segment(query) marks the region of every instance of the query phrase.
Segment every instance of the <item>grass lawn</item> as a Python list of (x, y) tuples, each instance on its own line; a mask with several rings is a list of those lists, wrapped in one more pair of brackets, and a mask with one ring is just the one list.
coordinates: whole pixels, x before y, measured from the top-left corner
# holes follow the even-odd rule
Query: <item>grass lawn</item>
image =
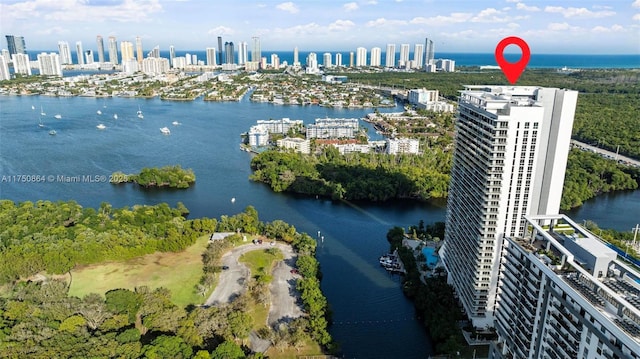
[(239, 262), (245, 263), (250, 270), (252, 277), (269, 276), (267, 282), (270, 282), (271, 273), (275, 262), (283, 260), (284, 256), (280, 250), (276, 248), (269, 248), (267, 249), (258, 250), (247, 252), (240, 256)]
[(92, 265), (72, 270), (72, 278), (69, 295), (82, 297), (90, 293), (98, 293), (102, 295), (111, 289), (124, 288), (132, 290), (140, 286), (147, 286), (151, 288), (166, 287), (172, 292), (172, 301), (179, 306), (183, 307), (189, 304), (201, 304), (207, 297), (198, 296), (193, 289), (202, 276), (203, 265), (201, 255), (206, 249), (208, 242), (208, 236), (203, 236), (197, 240), (195, 244), (183, 251), (178, 253), (166, 252), (158, 252), (122, 262), (112, 262)]
[(322, 356), (324, 355), (319, 345), (310, 340), (309, 340), (305, 346), (298, 351), (295, 348), (291, 347), (286, 348), (284, 351), (281, 351), (276, 348), (272, 346), (264, 353), (270, 358), (275, 359), (296, 359), (302, 356), (306, 355), (310, 356), (317, 355)]

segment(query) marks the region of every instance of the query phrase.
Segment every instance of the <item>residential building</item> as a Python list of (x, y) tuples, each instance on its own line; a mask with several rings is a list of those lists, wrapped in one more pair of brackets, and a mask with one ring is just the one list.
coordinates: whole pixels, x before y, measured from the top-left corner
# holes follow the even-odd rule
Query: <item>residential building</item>
[(409, 90), (408, 96), (408, 100), (410, 104), (415, 105), (422, 103), (434, 102), (439, 101), (439, 90), (428, 90), (424, 89), (413, 89)]
[(169, 50), (169, 62), (172, 67), (173, 61), (173, 59), (176, 57), (175, 48), (173, 45), (170, 45)]
[(358, 67), (365, 67), (367, 64), (367, 52), (366, 48), (362, 47), (358, 47), (356, 50), (356, 62), (355, 66)]
[(367, 153), (371, 152), (372, 148), (369, 144), (347, 143), (345, 144), (332, 144), (333, 147), (337, 148), (340, 154), (359, 153)]
[(390, 68), (394, 68), (395, 66), (396, 49), (396, 45), (394, 44), (387, 44), (386, 50), (385, 67)]
[(83, 46), (81, 41), (77, 41), (76, 44), (76, 54), (78, 65), (84, 65), (85, 63)]
[(87, 64), (93, 64), (95, 60), (93, 50), (86, 50), (84, 54), (85, 62)]
[(425, 65), (433, 64), (434, 62), (434, 53), (435, 55), (433, 41), (428, 38), (425, 38), (425, 55), (424, 62), (425, 60)]
[(424, 45), (422, 44), (415, 44), (414, 54), (413, 67), (413, 68), (422, 69), (424, 65), (423, 60), (424, 62)]
[(354, 52), (350, 52), (349, 55), (349, 67), (354, 67), (355, 62), (354, 61), (355, 57), (354, 56)]
[(136, 58), (138, 63), (141, 64), (144, 58), (142, 41), (141, 37), (137, 36), (136, 39)]
[(118, 65), (119, 61), (118, 52), (117, 41), (115, 37), (111, 35), (108, 39), (108, 48), (109, 62), (115, 65)]
[(262, 57), (261, 50), (260, 38), (258, 37), (252, 37), (253, 43), (251, 61), (257, 62), (261, 61)]
[(121, 47), (121, 57), (122, 63), (126, 62), (127, 61), (135, 59), (134, 54), (134, 48), (132, 43), (128, 41), (124, 41), (120, 43)]
[(218, 64), (221, 65), (224, 63), (225, 63), (223, 55), (223, 48), (222, 37), (220, 36), (217, 37), (218, 48), (219, 52), (218, 53)]
[(275, 54), (271, 54), (271, 67), (275, 69), (278, 69), (280, 66), (280, 62), (279, 57), (278, 55), (274, 53)]
[(293, 138), (285, 137), (287, 138), (277, 140), (276, 142), (278, 147), (284, 147), (282, 148), (292, 149), (296, 152), (306, 154), (310, 154), (310, 141), (307, 139), (297, 138)]
[(207, 48), (206, 49), (206, 64), (209, 66), (215, 66), (217, 65), (216, 60), (216, 49), (214, 48), (209, 47)]
[(400, 51), (400, 56), (399, 58), (398, 67), (403, 68), (407, 66), (409, 62), (409, 58), (410, 46), (409, 44), (401, 44)]
[(436, 62), (436, 66), (437, 70), (448, 72), (454, 72), (455, 70), (455, 60), (447, 59), (438, 59)]
[(342, 58), (342, 54), (340, 53), (336, 53), (335, 56), (335, 66), (338, 67), (342, 67), (343, 65)]
[(370, 66), (375, 67), (380, 67), (381, 65), (381, 50), (379, 47), (375, 47), (371, 49)]
[(299, 56), (299, 52), (298, 47), (295, 47), (294, 50), (293, 66), (296, 67), (300, 67), (301, 63), (300, 65)]
[(58, 41), (59, 56), (60, 62), (62, 65), (73, 64), (72, 59), (70, 47), (67, 41)]
[(323, 66), (324, 68), (328, 68), (332, 67), (332, 57), (331, 53), (327, 53), (329, 52), (323, 54)]
[(105, 62), (105, 58), (104, 43), (102, 36), (98, 35), (96, 38), (97, 49), (98, 53), (98, 61), (99, 63), (103, 63)]
[(234, 64), (234, 55), (235, 53), (234, 46), (233, 42), (225, 42), (225, 63), (228, 64)]
[(401, 138), (388, 138), (386, 141), (386, 152), (393, 155), (402, 153), (409, 154), (419, 154), (419, 139)]
[[(147, 58), (148, 57), (160, 58), (160, 50), (159, 45), (157, 45), (147, 54)], [(174, 55), (175, 57), (175, 52)]]
[(296, 129), (300, 131), (303, 127), (303, 120), (291, 120), (288, 118), (283, 118), (279, 120), (258, 120), (256, 124), (266, 127), (269, 133), (286, 134), (291, 128)]
[(8, 59), (3, 55), (0, 55), (0, 81), (9, 80), (11, 79), (11, 75), (9, 71), (8, 63), (9, 63)]
[(8, 50), (10, 55), (19, 54), (27, 54), (25, 41), (23, 36), (5, 35), (6, 38)]
[(314, 124), (307, 125), (306, 132), (306, 139), (317, 138), (323, 139), (332, 138), (355, 138), (359, 131), (358, 118), (323, 118), (321, 119), (316, 119)]
[(490, 358), (640, 358), (640, 268), (617, 259), (617, 253), (593, 234), (564, 215), (544, 216), (525, 216), (526, 229), (522, 236), (507, 236), (504, 241), (501, 259), (495, 327), (499, 339), (491, 346)]
[(53, 53), (46, 54), (44, 52), (37, 55), (37, 59), (40, 75), (49, 76), (58, 76), (62, 77), (62, 68), (59, 54)]
[(19, 53), (17, 54), (12, 54), (11, 56), (15, 74), (32, 75), (29, 56), (27, 54)]
[(576, 91), (537, 87), (513, 86), (468, 86), (459, 96), (454, 155), (447, 206), (445, 243), (441, 249), (441, 259), (448, 273), (448, 281), (453, 285), (468, 317), (476, 327), (493, 326), (501, 249), (504, 237), (521, 236), (526, 228), (525, 215), (549, 215), (558, 213), (562, 191), (577, 97)]
[(318, 65), (317, 54), (313, 52), (312, 52), (310, 53), (309, 53), (306, 59), (306, 67), (305, 72), (308, 73), (314, 73), (312, 74), (318, 73), (319, 70)]
[(248, 46), (247, 42), (244, 42), (244, 41), (239, 43), (238, 50), (238, 64), (240, 65), (244, 65), (247, 61), (248, 63)]
[(251, 127), (248, 134), (249, 141), (249, 145), (255, 147), (265, 146), (268, 145), (269, 139), (269, 133), (267, 127), (264, 125), (257, 125)]
[(165, 73), (169, 71), (170, 67), (169, 60), (165, 58), (148, 57), (143, 59), (141, 71), (146, 74), (151, 75), (157, 75)]

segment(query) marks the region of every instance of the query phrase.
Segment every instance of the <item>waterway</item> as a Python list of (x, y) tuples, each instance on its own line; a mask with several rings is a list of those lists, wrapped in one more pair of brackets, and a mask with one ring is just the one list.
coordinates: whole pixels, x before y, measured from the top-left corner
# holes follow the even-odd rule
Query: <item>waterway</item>
[[(423, 220), (427, 223), (445, 220), (444, 202), (421, 203), (398, 201), (384, 204), (333, 202), (329, 200), (274, 193), (266, 185), (249, 181), (251, 155), (239, 150), (240, 135), (258, 120), (287, 117), (311, 123), (318, 117), (360, 117), (373, 110), (355, 110), (271, 105), (244, 100), (239, 103), (187, 102), (117, 98), (111, 99), (0, 96), (0, 177), (22, 175), (45, 176), (41, 183), (18, 183), (12, 180), (0, 182), (0, 198), (17, 201), (58, 200), (75, 200), (84, 206), (97, 207), (105, 200), (117, 207), (165, 202), (174, 205), (181, 200), (191, 211), (190, 217), (232, 215), (251, 205), (257, 209), (263, 222), (281, 219), (319, 239), (318, 256), (323, 274), (322, 288), (330, 303), (334, 322), (330, 332), (339, 343), (345, 358), (424, 358), (433, 353), (428, 334), (416, 318), (412, 304), (401, 294), (399, 278), (388, 274), (378, 264), (378, 257), (389, 249), (385, 234), (393, 226), (407, 227)], [(187, 190), (144, 190), (132, 185), (112, 185), (101, 180), (89, 182), (83, 178), (108, 178), (113, 171), (136, 172), (144, 167), (174, 164), (193, 169), (197, 177), (196, 184)], [(640, 190), (591, 200), (575, 213), (577, 220), (594, 219), (603, 226), (627, 230), (635, 225), (640, 203)], [(171, 135), (162, 135), (160, 127), (170, 127)], [(145, 119), (137, 119), (136, 112), (140, 106)], [(101, 123), (108, 127), (102, 131), (95, 127)], [(50, 129), (56, 129), (57, 135), (49, 135)], [(65, 181), (79, 176), (81, 180)], [(40, 116), (41, 107), (47, 116)]]

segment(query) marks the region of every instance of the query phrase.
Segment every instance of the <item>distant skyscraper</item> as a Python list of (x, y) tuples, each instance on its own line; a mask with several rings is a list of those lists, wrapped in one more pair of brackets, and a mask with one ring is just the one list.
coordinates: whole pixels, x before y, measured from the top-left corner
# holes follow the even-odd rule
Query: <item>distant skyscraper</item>
[(134, 50), (133, 45), (131, 42), (127, 41), (123, 41), (120, 45), (121, 45), (121, 57), (122, 63), (134, 59)]
[(425, 56), (424, 60), (426, 65), (432, 64), (434, 60), (434, 46), (433, 41), (426, 38), (425, 41)]
[(273, 69), (278, 69), (280, 66), (279, 56), (275, 53), (271, 55), (271, 67), (275, 68)]
[(354, 52), (350, 52), (349, 55), (349, 67), (354, 67), (354, 58), (355, 60)]
[(41, 53), (37, 55), (37, 59), (39, 67), (40, 74), (47, 76), (62, 76), (62, 68), (59, 55), (55, 53), (45, 54), (47, 53)]
[(96, 39), (98, 55), (98, 62), (100, 63), (104, 63), (105, 61), (104, 43), (103, 40), (102, 36), (98, 35)]
[(311, 52), (307, 57), (306, 62), (307, 72), (309, 72), (309, 70), (314, 71), (318, 69), (318, 65), (317, 54), (313, 52)]
[(342, 54), (340, 53), (336, 53), (335, 58), (335, 66), (340, 67), (344, 66), (343, 65), (342, 58)]
[(400, 51), (400, 55), (398, 67), (406, 67), (409, 61), (410, 44), (401, 44)]
[(70, 47), (67, 41), (59, 41), (58, 43), (59, 55), (59, 59), (60, 63), (64, 65), (67, 64), (72, 64), (72, 60)]
[(5, 55), (0, 55), (0, 81), (8, 80), (11, 78), (8, 65), (9, 61), (9, 59), (5, 58)]
[(84, 53), (81, 41), (77, 41), (76, 44), (76, 53), (77, 61), (79, 65), (83, 65), (85, 64)]
[(356, 62), (355, 66), (358, 67), (362, 67), (367, 66), (367, 49), (363, 47), (358, 47), (356, 50)]
[(371, 49), (371, 51), (370, 66), (374, 67), (378, 67), (381, 66), (381, 48), (377, 47), (375, 47)]
[[(240, 42), (238, 48), (238, 64), (240, 65), (244, 65), (247, 61), (248, 63), (248, 46), (247, 42)], [(253, 60), (253, 58), (251, 59), (254, 61), (260, 61), (258, 60)]]
[(91, 50), (86, 50), (84, 54), (86, 64), (93, 64), (95, 60), (93, 51)]
[(447, 270), (449, 283), (453, 285), (467, 315), (476, 327), (493, 326), (502, 243), (505, 237), (523, 236), (527, 227), (524, 215), (558, 215), (578, 92), (551, 88), (515, 86), (468, 86), (460, 95), (456, 124), (455, 147), (447, 206), (445, 243), (441, 251), (443, 263)]
[[(148, 53), (147, 57), (160, 58), (160, 50), (159, 45), (157, 45)], [(175, 57), (175, 52), (174, 55)]]
[(293, 66), (300, 66), (299, 55), (298, 47), (295, 47), (294, 49), (294, 53)]
[(421, 69), (423, 68), (424, 64), (423, 62), (424, 58), (424, 45), (422, 44), (415, 44), (414, 57), (414, 68)]
[(25, 42), (24, 37), (20, 36), (8, 35), (6, 35), (6, 39), (8, 48), (10, 55), (19, 54), (27, 54), (26, 50), (26, 46)]
[(16, 54), (12, 54), (11, 57), (15, 73), (17, 74), (32, 75), (29, 57), (27, 54), (20, 53)]
[(137, 36), (136, 39), (136, 53), (137, 61), (140, 65), (142, 62), (144, 57), (143, 52), (143, 48), (142, 41), (141, 37)]
[(234, 46), (233, 42), (225, 42), (225, 63), (230, 64), (234, 64), (234, 54), (235, 56)]
[(261, 61), (262, 55), (261, 56), (261, 51), (260, 38), (258, 37), (252, 37), (253, 43), (251, 61)]
[(218, 47), (218, 64), (222, 65), (224, 63), (223, 54), (223, 48), (222, 37), (220, 36), (217, 37)]
[(388, 44), (386, 50), (385, 67), (392, 68), (396, 67), (395, 66), (396, 46), (395, 44)]
[(108, 46), (109, 62), (115, 65), (119, 64), (118, 54), (118, 50), (117, 41), (115, 37), (111, 35), (108, 39)]
[(170, 45), (169, 50), (169, 57), (170, 55), (169, 61), (170, 67), (173, 67), (173, 61), (176, 56), (175, 51), (175, 47), (172, 45)]
[(216, 58), (217, 54), (216, 53), (216, 49), (214, 48), (208, 47), (210, 48), (206, 48), (206, 62), (208, 66), (215, 66), (217, 65)]
[(332, 63), (331, 59), (332, 59), (331, 53), (327, 53), (329, 52), (323, 54), (323, 65), (325, 68), (329, 68), (332, 67)]

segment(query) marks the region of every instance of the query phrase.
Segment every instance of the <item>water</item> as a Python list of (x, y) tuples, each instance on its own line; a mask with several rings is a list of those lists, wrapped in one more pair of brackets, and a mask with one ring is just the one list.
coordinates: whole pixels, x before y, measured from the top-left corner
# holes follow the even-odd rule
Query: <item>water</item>
[[(53, 176), (54, 180), (43, 183), (0, 182), (0, 198), (17, 201), (58, 200), (75, 200), (84, 206), (97, 207), (105, 200), (117, 207), (166, 202), (173, 206), (180, 200), (191, 210), (191, 217), (216, 217), (238, 213), (250, 204), (257, 209), (263, 221), (282, 219), (316, 238), (320, 230), (318, 256), (323, 274), (322, 288), (330, 303), (335, 324), (329, 329), (347, 358), (425, 358), (432, 353), (428, 335), (414, 315), (413, 305), (401, 294), (399, 277), (388, 274), (378, 263), (378, 257), (390, 249), (384, 235), (394, 225), (405, 227), (417, 224), (421, 219), (428, 223), (445, 220), (445, 202), (421, 203), (398, 201), (382, 204), (340, 202), (274, 193), (267, 186), (248, 180), (250, 155), (239, 150), (240, 134), (260, 119), (288, 117), (310, 123), (318, 117), (360, 117), (372, 110), (331, 109), (319, 107), (276, 106), (244, 100), (240, 103), (186, 102), (117, 98), (109, 99), (0, 96), (0, 176), (30, 175)], [(174, 164), (193, 169), (197, 177), (195, 186), (186, 190), (143, 190), (132, 184), (115, 186), (108, 183), (66, 183), (57, 181), (58, 176), (109, 176), (113, 171), (138, 172), (142, 167), (170, 165)], [(628, 213), (640, 214), (640, 191), (596, 198), (574, 213), (578, 221), (584, 218), (595, 220), (603, 226), (629, 230), (638, 220)], [(48, 115), (43, 119), (45, 128), (38, 127), (40, 106)], [(163, 136), (159, 129), (164, 126), (171, 128), (171, 135)], [(139, 106), (144, 113), (143, 121), (135, 117)], [(108, 127), (102, 131), (95, 128), (100, 122)], [(56, 136), (47, 135), (50, 129), (58, 130)], [(63, 115), (59, 121), (52, 117), (56, 113)], [(627, 213), (615, 218), (612, 213)], [(181, 125), (173, 126), (172, 121), (179, 121)]]
[(625, 191), (609, 193), (601, 195), (585, 202), (583, 206), (567, 211), (566, 214), (579, 224), (586, 220), (591, 220), (598, 224), (600, 228), (611, 228), (619, 231), (630, 232), (640, 221), (640, 189), (633, 191)]

